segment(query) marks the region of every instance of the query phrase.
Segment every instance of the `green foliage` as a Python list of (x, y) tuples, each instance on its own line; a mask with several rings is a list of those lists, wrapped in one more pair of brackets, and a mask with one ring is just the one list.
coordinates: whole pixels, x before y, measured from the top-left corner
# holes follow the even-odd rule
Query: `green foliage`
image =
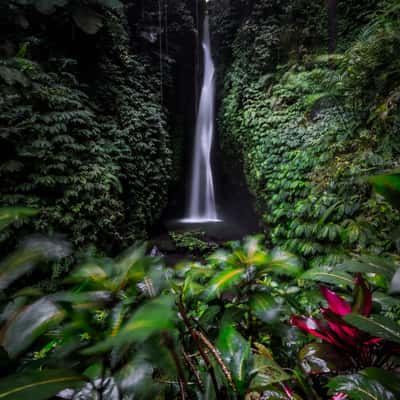
[[(135, 16), (136, 32), (131, 34), (123, 3), (117, 0), (18, 0), (11, 2), (3, 2), (0, 6), (0, 31), (2, 38), (0, 45), (0, 180), (0, 202), (3, 207), (21, 205), (38, 209), (41, 215), (33, 221), (35, 231), (67, 233), (75, 245), (81, 247), (88, 243), (94, 243), (103, 249), (112, 251), (146, 236), (148, 229), (159, 217), (166, 203), (172, 168), (171, 128), (176, 125), (174, 116), (167, 118), (167, 104), (161, 104), (160, 91), (167, 86), (172, 105), (175, 94), (172, 65), (181, 48), (172, 46), (178, 36), (193, 29), (193, 21), (184, 2), (179, 0), (169, 12), (171, 26), (169, 30), (171, 49), (168, 60), (161, 59), (163, 66), (163, 81), (159, 73), (159, 55), (152, 44), (141, 44), (141, 32), (152, 26), (157, 5), (156, 1), (147, 4), (142, 16)], [(8, 239), (9, 232), (2, 235), (2, 240)], [(173, 156), (178, 161), (179, 148)]]
[[(371, 198), (368, 183), (361, 177), (395, 167), (398, 162), (398, 136), (397, 59), (391, 52), (399, 46), (395, 14), (386, 13), (366, 18), (371, 21), (358, 41), (353, 41), (344, 54), (324, 59), (324, 55), (315, 58), (315, 45), (307, 43), (303, 56), (284, 65), (278, 65), (290, 50), (287, 46), (279, 53), (281, 58), (254, 58), (260, 45), (258, 41), (272, 29), (260, 24), (254, 9), (249, 22), (243, 23), (238, 32), (233, 47), (233, 62), (225, 78), (225, 89), (219, 120), (225, 154), (241, 158), (248, 183), (258, 202), (258, 207), (266, 227), (271, 229), (271, 242), (313, 261), (313, 265), (337, 264), (346, 253), (359, 252), (363, 249), (379, 254), (394, 250), (393, 231), (398, 222), (398, 217), (387, 203), (378, 198)], [(275, 41), (270, 37), (267, 42), (271, 49), (259, 48), (264, 55), (271, 54), (283, 45), (282, 38), (276, 34)], [(250, 23), (255, 25), (250, 41), (244, 38)], [(259, 9), (267, 12), (269, 6), (258, 4)], [(382, 101), (391, 106), (381, 107)]]
[[(393, 375), (379, 370), (380, 379), (376, 380), (376, 375), (372, 378), (369, 376), (370, 372), (366, 370), (358, 374), (344, 376), (340, 376), (332, 380), (329, 384), (331, 394), (339, 392), (348, 395), (350, 399), (357, 400), (363, 400), (369, 398), (384, 400), (396, 399), (398, 395), (398, 389), (397, 387), (393, 393), (392, 389), (393, 385), (387, 385), (387, 378), (392, 379), (398, 379), (398, 376), (394, 374)], [(386, 378), (382, 383), (382, 374)]]
[(87, 2), (83, 2), (74, 0), (15, 0), (15, 3), (20, 5), (33, 7), (40, 13), (49, 16), (57, 12), (59, 13), (63, 13), (74, 21), (77, 26), (83, 31), (88, 34), (96, 34), (103, 26), (103, 15), (98, 12), (99, 10), (104, 9), (117, 10), (123, 8), (123, 3), (118, 0), (88, 0)]
[(208, 253), (215, 249), (218, 246), (214, 243), (211, 243), (204, 240), (205, 233), (200, 231), (195, 231), (191, 232), (187, 231), (185, 232), (170, 232), (170, 236), (174, 243), (177, 248), (184, 251), (187, 251), (191, 254), (200, 254), (200, 255)]
[(389, 319), (385, 317), (373, 315), (369, 318), (356, 314), (351, 314), (343, 318), (346, 322), (353, 326), (357, 327), (363, 331), (375, 336), (386, 339), (386, 340), (397, 343), (400, 343), (400, 327), (396, 323)]
[(63, 370), (53, 370), (49, 371), (45, 370), (43, 371), (31, 371), (12, 375), (0, 380), (0, 398), (7, 400), (19, 400), (22, 398), (33, 398), (39, 400), (45, 400), (53, 397), (68, 386), (68, 387), (73, 388), (81, 386), (85, 379), (83, 376), (79, 376), (74, 372)]
[[(2, 298), (0, 328), (1, 360), (8, 363), (7, 370), (2, 370), (0, 382), (0, 397), (12, 399), (24, 395), (46, 400), (68, 386), (77, 398), (88, 399), (99, 396), (112, 399), (127, 396), (146, 398), (175, 399), (190, 396), (205, 400), (222, 398), (231, 399), (265, 395), (286, 400), (310, 398), (309, 393), (326, 399), (327, 391), (317, 379), (313, 380), (312, 373), (330, 373), (335, 379), (329, 379), (329, 390), (333, 393), (348, 393), (350, 397), (366, 387), (397, 394), (399, 390), (390, 373), (381, 368), (355, 369), (355, 363), (333, 352), (329, 346), (315, 342), (308, 344), (308, 338), (287, 325), (291, 313), (319, 314), (322, 298), (313, 282), (303, 280), (301, 264), (295, 256), (278, 250), (267, 252), (259, 236), (241, 242), (232, 242), (229, 249), (211, 254), (205, 263), (180, 264), (173, 269), (166, 268), (160, 258), (145, 256), (146, 246), (137, 244), (114, 259), (89, 254), (68, 273), (61, 290), (48, 295), (30, 286), (23, 288), (14, 280), (4, 286), (7, 296)], [(354, 327), (387, 340), (375, 345), (383, 349), (392, 342), (398, 342), (396, 322), (383, 317), (382, 313), (368, 318), (368, 323), (354, 319), (355, 313), (347, 316)], [(57, 243), (38, 242), (35, 248), (51, 261), (51, 251)], [(381, 360), (381, 367), (398, 366), (395, 357)], [(342, 304), (344, 300), (331, 291), (327, 302)], [(32, 269), (20, 272), (20, 262), (8, 271), (19, 271), (19, 280)], [(15, 220), (29, 211), (13, 212)], [(61, 362), (71, 370), (60, 371), (57, 367)], [(0, 212), (0, 216), (13, 214), (9, 208)], [(349, 297), (348, 289), (340, 287), (343, 296)], [(365, 288), (364, 281), (358, 279), (359, 284)], [(359, 333), (363, 339), (368, 339), (365, 333)], [(371, 297), (364, 297), (370, 306)], [(372, 357), (378, 364), (381, 358)], [(343, 375), (335, 377), (339, 370)], [(30, 278), (29, 285), (36, 283)]]

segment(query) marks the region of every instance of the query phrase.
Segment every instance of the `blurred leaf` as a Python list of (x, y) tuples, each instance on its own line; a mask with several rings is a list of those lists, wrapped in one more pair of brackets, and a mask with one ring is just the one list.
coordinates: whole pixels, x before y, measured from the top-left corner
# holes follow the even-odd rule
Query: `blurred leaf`
[(368, 379), (367, 377), (360, 374), (352, 374), (354, 375), (339, 376), (329, 381), (328, 385), (329, 389), (329, 394), (333, 395), (336, 393), (344, 393), (354, 400), (365, 400), (369, 399), (374, 400), (396, 400), (396, 396), (382, 385), (381, 383), (373, 379)]
[(84, 378), (80, 376), (72, 371), (56, 370), (45, 370), (41, 371), (26, 371), (16, 374), (8, 376), (0, 380), (0, 399), (9, 400), (20, 400), (25, 399), (40, 400), (44, 400), (52, 398), (59, 392), (66, 388), (66, 387), (71, 388), (79, 386), (84, 383)]
[(395, 207), (400, 209), (400, 172), (394, 171), (387, 174), (380, 175), (369, 178), (369, 182), (374, 186), (375, 191), (381, 195)]
[(395, 272), (396, 268), (395, 264), (382, 258), (378, 257), (364, 257), (359, 261), (354, 261), (350, 260), (340, 265), (335, 267), (335, 271), (342, 271), (356, 273), (373, 273), (381, 275), (390, 280)]
[(80, 283), (85, 280), (89, 280), (98, 283), (106, 281), (110, 278), (107, 272), (102, 266), (97, 264), (93, 262), (89, 262), (80, 266), (74, 270), (66, 280), (68, 282), (73, 282)]
[(11, 358), (14, 358), (27, 349), (34, 341), (51, 327), (59, 323), (63, 318), (64, 314), (54, 303), (45, 298), (43, 298), (28, 306), (21, 311), (5, 328), (2, 339), (2, 345), (5, 349)]
[(144, 357), (138, 356), (123, 367), (118, 374), (118, 385), (124, 393), (128, 393), (140, 399), (155, 399), (157, 396), (158, 385), (153, 378), (155, 367)]
[(183, 298), (187, 300), (199, 295), (200, 294), (204, 291), (204, 287), (198, 283), (194, 281), (191, 275), (188, 275), (185, 280), (184, 285), (182, 290)]
[(380, 292), (375, 292), (373, 298), (374, 303), (378, 303), (379, 305), (385, 309), (398, 305), (399, 301), (397, 298), (390, 296)]
[(272, 323), (278, 319), (281, 311), (281, 307), (272, 296), (266, 293), (257, 293), (251, 297), (250, 303), (250, 307), (253, 313), (261, 320), (266, 323)]
[(48, 299), (58, 303), (73, 303), (74, 305), (85, 306), (91, 306), (100, 304), (109, 303), (115, 299), (109, 291), (90, 291), (82, 293), (77, 293), (67, 291), (63, 292), (59, 292), (48, 296)]
[(287, 275), (292, 277), (296, 277), (303, 272), (303, 268), (299, 258), (287, 252), (283, 251), (279, 249), (275, 249), (271, 254), (271, 260), (265, 269), (279, 275)]
[(396, 398), (400, 398), (400, 390), (399, 381), (400, 375), (393, 372), (390, 372), (380, 368), (375, 368), (371, 367), (364, 370), (360, 372), (361, 374), (369, 379), (377, 381), (383, 385), (388, 389), (393, 392), (396, 396)]
[[(0, 231), (4, 229), (8, 226), (15, 221), (20, 219), (22, 218), (34, 216), (38, 214), (38, 210), (31, 208), (24, 208), (20, 207), (22, 208), (0, 208)], [(0, 71), (0, 75), (1, 77), (1, 73)]]
[(271, 384), (285, 381), (290, 379), (291, 377), (276, 363), (268, 349), (264, 346), (260, 344), (255, 344), (258, 350), (259, 354), (255, 356), (253, 369), (251, 372), (252, 375), (255, 374), (255, 376), (252, 380), (250, 386), (250, 390), (263, 390), (268, 388)]
[(333, 284), (347, 286), (353, 286), (353, 277), (349, 274), (345, 272), (337, 271), (331, 267), (318, 267), (309, 270), (300, 276), (300, 279), (307, 280), (311, 280)]
[(244, 268), (239, 268), (235, 269), (229, 269), (219, 273), (213, 278), (206, 289), (206, 294), (208, 299), (210, 299), (220, 295), (224, 291), (231, 288), (240, 281), (245, 270)]
[(138, 308), (130, 320), (122, 326), (121, 330), (115, 336), (111, 337), (100, 343), (84, 351), (85, 354), (90, 354), (107, 351), (111, 349), (115, 346), (127, 345), (136, 342), (142, 342), (152, 335), (173, 329), (176, 316), (176, 312), (174, 309), (174, 298), (169, 296), (165, 296), (147, 302), (142, 306)]
[(115, 267), (118, 272), (124, 274), (128, 273), (137, 262), (142, 262), (145, 257), (146, 247), (146, 243), (141, 244), (132, 246), (123, 252), (115, 261)]
[(247, 362), (250, 356), (250, 343), (237, 332), (232, 325), (225, 325), (220, 332), (217, 343), (217, 348), (219, 349), (221, 356), (227, 365), (233, 376), (237, 388), (242, 394), (245, 387), (247, 375)]
[(20, 277), (30, 271), (34, 268), (36, 264), (44, 259), (42, 252), (35, 250), (18, 250), (13, 254), (8, 257), (0, 263), (0, 290), (4, 290)]
[(400, 327), (396, 323), (389, 319), (380, 315), (372, 315), (368, 318), (362, 315), (356, 314), (350, 314), (342, 318), (346, 321), (346, 322), (355, 327), (374, 336), (388, 340), (393, 342), (400, 343)]
[(308, 374), (319, 374), (332, 373), (342, 371), (351, 366), (348, 358), (337, 352), (337, 347), (327, 343), (310, 343), (304, 347), (299, 353), (299, 357), (300, 363), (304, 371)]

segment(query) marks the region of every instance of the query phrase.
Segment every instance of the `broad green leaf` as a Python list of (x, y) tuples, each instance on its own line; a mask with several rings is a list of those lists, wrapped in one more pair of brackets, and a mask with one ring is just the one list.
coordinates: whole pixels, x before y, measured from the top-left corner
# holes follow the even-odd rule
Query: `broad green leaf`
[(276, 362), (273, 358), (272, 355), (266, 347), (260, 344), (256, 344), (259, 354), (255, 356), (254, 361), (254, 366), (251, 375), (255, 375), (250, 384), (250, 389), (254, 390), (264, 390), (268, 388), (271, 384), (285, 381), (291, 379), (290, 375), (285, 372)]
[(80, 266), (74, 271), (72, 273), (66, 280), (68, 282), (74, 282), (79, 283), (85, 280), (93, 281), (93, 283), (101, 284), (101, 283), (110, 281), (110, 277), (105, 268), (101, 265), (99, 265), (93, 262), (90, 262)]
[(11, 358), (15, 358), (21, 353), (28, 349), (28, 348), (34, 341), (51, 327), (57, 324), (63, 319), (64, 315), (62, 311), (52, 302), (45, 298), (39, 300), (23, 309), (7, 326), (2, 339), (2, 345)]
[(307, 280), (312, 280), (331, 284), (347, 286), (353, 286), (354, 281), (352, 276), (346, 272), (338, 271), (331, 267), (318, 267), (309, 270), (300, 276), (300, 279)]
[(375, 368), (371, 367), (364, 370), (360, 372), (361, 374), (369, 379), (377, 381), (395, 394), (396, 398), (400, 398), (400, 387), (399, 383), (400, 375), (393, 372), (390, 372), (380, 368)]
[(235, 269), (229, 269), (219, 273), (213, 278), (206, 289), (206, 294), (208, 300), (220, 295), (224, 291), (231, 288), (240, 281), (245, 270), (244, 268), (239, 268)]
[(124, 324), (117, 334), (94, 346), (84, 351), (85, 354), (90, 354), (102, 352), (110, 350), (115, 346), (128, 345), (135, 342), (143, 342), (152, 335), (173, 329), (176, 316), (176, 312), (174, 309), (174, 301), (173, 297), (165, 296), (147, 302), (136, 311), (128, 322)]
[(0, 290), (4, 290), (20, 277), (30, 271), (40, 262), (45, 260), (58, 259), (65, 257), (69, 254), (69, 247), (67, 243), (63, 241), (44, 238), (35, 236), (27, 239), (24, 243), (22, 248), (16, 251), (0, 263)]
[(373, 273), (384, 276), (387, 280), (391, 280), (396, 270), (396, 266), (392, 263), (382, 258), (376, 257), (365, 257), (358, 261), (354, 261), (350, 260), (334, 268), (336, 270), (355, 273)]
[[(4, 229), (8, 226), (15, 221), (20, 219), (23, 218), (34, 216), (38, 214), (38, 210), (31, 208), (25, 208), (21, 207), (19, 208), (0, 208), (0, 231)], [(0, 72), (0, 77), (1, 75), (1, 70)]]
[(374, 303), (378, 303), (381, 307), (387, 310), (391, 307), (396, 306), (398, 305), (399, 301), (397, 298), (387, 295), (381, 292), (375, 292), (373, 296), (373, 301)]
[(147, 360), (146, 357), (141, 357), (140, 355), (131, 360), (121, 369), (117, 373), (118, 386), (123, 393), (129, 393), (130, 398), (146, 399), (148, 400), (157, 398), (157, 392), (159, 391), (159, 387), (153, 378), (153, 375), (155, 371), (155, 365)]
[(307, 374), (322, 374), (342, 371), (350, 366), (349, 359), (338, 352), (337, 348), (327, 343), (311, 343), (302, 348), (298, 355), (301, 366)]
[(122, 253), (115, 261), (115, 267), (117, 271), (124, 274), (130, 271), (135, 265), (137, 263), (142, 260), (145, 256), (146, 250), (146, 244), (144, 243), (140, 245), (135, 245), (131, 247)]
[(266, 293), (257, 293), (251, 297), (250, 303), (250, 307), (253, 313), (261, 320), (266, 323), (272, 323), (278, 319), (281, 311), (281, 307), (271, 295)]
[(76, 293), (69, 291), (59, 292), (48, 296), (49, 299), (57, 303), (72, 303), (76, 306), (80, 306), (85, 307), (96, 305), (104, 305), (104, 303), (109, 303), (114, 300), (115, 302), (115, 297), (108, 291), (89, 291), (81, 293)]
[(400, 208), (400, 171), (394, 171), (387, 174), (380, 175), (369, 178), (369, 181), (373, 186), (376, 192), (383, 196), (387, 200), (394, 206), (397, 208)]
[(287, 275), (293, 277), (297, 277), (303, 272), (303, 268), (301, 263), (299, 259), (295, 256), (289, 253), (279, 249), (275, 249), (271, 254), (271, 259), (265, 269), (266, 270), (279, 275)]
[(184, 285), (182, 291), (183, 298), (187, 300), (199, 295), (203, 292), (204, 292), (204, 287), (198, 283), (194, 281), (191, 275), (188, 275), (185, 280)]
[(366, 377), (360, 374), (352, 374), (354, 375), (339, 376), (331, 380), (328, 384), (329, 389), (329, 394), (333, 395), (337, 393), (345, 393), (353, 400), (396, 400), (396, 396), (378, 381)]
[(125, 287), (128, 283), (133, 281), (137, 282), (145, 278), (146, 273), (155, 262), (156, 258), (152, 257), (145, 257), (146, 248), (146, 244), (142, 243), (141, 245), (134, 245), (122, 253), (115, 261), (115, 272), (114, 285), (116, 290)]
[(253, 266), (260, 267), (266, 266), (271, 260), (271, 256), (265, 251), (263, 249), (260, 244), (262, 237), (258, 236), (253, 236), (245, 239), (245, 241), (242, 247), (234, 245), (233, 249), (233, 253), (227, 258), (227, 264), (232, 268), (236, 268)]
[(236, 386), (242, 394), (246, 386), (247, 370), (247, 363), (250, 356), (250, 343), (238, 333), (232, 325), (225, 325), (220, 332), (217, 343), (217, 347), (220, 352), (222, 357), (233, 376)]
[(13, 254), (9, 256), (3, 261), (0, 264), (0, 290), (4, 290), (20, 277), (30, 271), (34, 268), (36, 264), (44, 259), (42, 251), (36, 250), (28, 250), (22, 249), (17, 251)]
[(65, 388), (73, 388), (81, 386), (84, 383), (85, 379), (72, 371), (56, 370), (45, 370), (41, 371), (26, 371), (12, 375), (10, 375), (0, 380), (0, 400), (21, 400), (25, 399), (38, 400), (43, 400), (50, 399)]
[(370, 334), (370, 335), (385, 339), (393, 342), (400, 343), (400, 327), (396, 323), (389, 319), (380, 315), (372, 315), (368, 318), (362, 315), (358, 314), (350, 314), (346, 316), (345, 315), (344, 320), (351, 325), (361, 330)]

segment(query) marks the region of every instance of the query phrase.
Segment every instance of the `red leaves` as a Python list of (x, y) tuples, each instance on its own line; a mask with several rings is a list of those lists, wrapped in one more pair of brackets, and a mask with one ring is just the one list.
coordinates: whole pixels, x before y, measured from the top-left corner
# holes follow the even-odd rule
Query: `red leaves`
[[(336, 325), (323, 320), (318, 320), (310, 317), (300, 316), (292, 316), (290, 323), (295, 326), (304, 331), (310, 334), (336, 346), (341, 348), (345, 348), (347, 344), (343, 344), (340, 336), (344, 337), (344, 335), (335, 335)], [(331, 325), (334, 325), (335, 330), (331, 328)]]
[(329, 309), (334, 313), (341, 316), (344, 316), (351, 313), (352, 312), (352, 308), (351, 307), (345, 300), (340, 297), (334, 292), (327, 288), (327, 287), (322, 286), (321, 285), (320, 290), (323, 296), (324, 296), (328, 303)]
[(362, 274), (358, 274), (355, 279), (355, 286), (353, 294), (353, 304), (352, 306), (337, 294), (328, 288), (323, 286), (319, 287), (328, 304), (328, 308), (321, 308), (322, 319), (317, 319), (305, 316), (292, 316), (290, 323), (302, 330), (331, 344), (340, 349), (344, 350), (349, 353), (357, 352), (360, 347), (374, 345), (380, 342), (380, 339), (374, 338), (347, 324), (342, 317), (354, 312), (360, 313), (365, 316), (369, 316), (372, 308), (372, 295), (361, 275)]
[(343, 393), (338, 393), (334, 395), (331, 399), (332, 400), (343, 400), (348, 399), (348, 395)]

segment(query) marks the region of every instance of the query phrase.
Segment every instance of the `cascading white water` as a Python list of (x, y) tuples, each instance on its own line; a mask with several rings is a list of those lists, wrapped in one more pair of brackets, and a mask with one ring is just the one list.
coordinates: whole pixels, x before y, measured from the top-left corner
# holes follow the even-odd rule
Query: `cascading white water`
[(191, 186), (190, 197), (184, 222), (192, 223), (219, 222), (216, 208), (213, 173), (211, 159), (211, 154), (214, 132), (214, 114), (215, 92), (215, 69), (211, 52), (210, 33), (208, 15), (204, 20), (203, 36), (204, 70), (204, 75), (196, 124), (192, 166)]

